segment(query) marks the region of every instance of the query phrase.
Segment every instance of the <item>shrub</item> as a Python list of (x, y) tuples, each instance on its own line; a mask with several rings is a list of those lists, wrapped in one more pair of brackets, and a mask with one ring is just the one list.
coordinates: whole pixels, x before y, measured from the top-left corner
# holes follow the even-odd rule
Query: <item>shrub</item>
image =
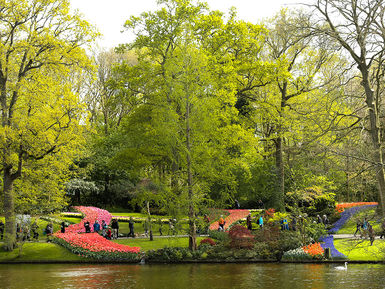
[(256, 242), (254, 246), (254, 250), (257, 256), (262, 259), (270, 259), (274, 258), (275, 254), (275, 253), (267, 242)]
[(278, 245), (278, 249), (282, 252), (284, 252), (295, 249), (301, 246), (302, 245), (300, 233), (297, 231), (282, 231), (280, 233)]
[(210, 230), (209, 233), (209, 237), (218, 241), (225, 242), (227, 242), (229, 239), (228, 233), (224, 232), (220, 232), (215, 230)]
[(254, 237), (247, 228), (244, 227), (240, 225), (235, 225), (230, 228), (229, 232), (229, 236), (231, 241), (230, 243), (230, 247), (235, 248), (239, 248), (237, 249), (244, 248), (251, 249), (254, 245)]
[(213, 246), (217, 243), (212, 239), (210, 238), (206, 238), (200, 241), (200, 245), (207, 244)]

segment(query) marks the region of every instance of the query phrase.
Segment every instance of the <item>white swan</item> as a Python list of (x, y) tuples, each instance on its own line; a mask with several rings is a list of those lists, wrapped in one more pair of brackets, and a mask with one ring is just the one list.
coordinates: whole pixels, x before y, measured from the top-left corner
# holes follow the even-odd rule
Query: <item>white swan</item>
[(348, 262), (346, 262), (345, 261), (344, 266), (338, 266), (334, 268), (337, 270), (347, 270), (347, 266)]

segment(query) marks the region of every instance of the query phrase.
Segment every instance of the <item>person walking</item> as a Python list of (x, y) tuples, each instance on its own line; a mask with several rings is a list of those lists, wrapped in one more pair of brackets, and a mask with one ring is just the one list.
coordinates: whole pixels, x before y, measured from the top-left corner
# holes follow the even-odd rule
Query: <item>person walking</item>
[(356, 230), (354, 234), (354, 237), (356, 237), (356, 234), (359, 232), (361, 234), (362, 223), (361, 222), (359, 219), (357, 219), (356, 224)]
[(106, 220), (102, 220), (101, 228), (102, 230), (102, 236), (105, 237), (106, 237), (107, 228), (109, 227), (107, 225), (105, 221)]
[(65, 233), (65, 231), (66, 225), (64, 221), (61, 223), (61, 233)]
[(219, 224), (218, 231), (224, 231), (224, 228), (225, 222), (223, 218), (223, 215), (221, 215), (219, 220), (218, 223)]
[(84, 224), (85, 229), (85, 233), (91, 233), (90, 223), (87, 219)]
[(0, 230), (1, 240), (3, 240), (4, 230), (4, 225), (3, 221), (0, 221)]
[(112, 237), (113, 239), (117, 239), (118, 238), (118, 234), (119, 226), (118, 221), (115, 219), (114, 218), (111, 225), (112, 231)]
[(372, 225), (369, 224), (368, 227), (368, 233), (370, 241), (371, 246), (372, 246), (375, 238), (375, 233), (373, 229)]
[(163, 223), (161, 218), (159, 218), (158, 221), (158, 228), (160, 236), (164, 235), (163, 234), (162, 229), (163, 231)]
[(261, 215), (258, 220), (258, 223), (261, 229), (263, 228), (263, 219), (262, 215)]
[(132, 237), (133, 238), (135, 237), (134, 230), (134, 221), (132, 217), (130, 217), (129, 222), (129, 230), (128, 237)]
[(326, 214), (324, 214), (323, 217), (323, 222), (326, 227), (329, 223), (329, 222), (328, 218)]
[(49, 225), (48, 223), (45, 230), (47, 238), (47, 242), (51, 242), (51, 240), (53, 232), (53, 226), (51, 222)]
[(36, 219), (31, 226), (32, 236), (33, 234), (33, 239), (38, 240), (39, 236), (38, 230), (39, 226), (37, 224)]
[(98, 221), (99, 220), (96, 220), (93, 226), (93, 228), (94, 232), (98, 233), (100, 230), (100, 225)]
[(149, 223), (148, 219), (146, 218), (143, 223), (143, 227), (145, 236), (148, 237)]
[(251, 213), (249, 213), (246, 219), (247, 229), (251, 231), (252, 229), (252, 222)]

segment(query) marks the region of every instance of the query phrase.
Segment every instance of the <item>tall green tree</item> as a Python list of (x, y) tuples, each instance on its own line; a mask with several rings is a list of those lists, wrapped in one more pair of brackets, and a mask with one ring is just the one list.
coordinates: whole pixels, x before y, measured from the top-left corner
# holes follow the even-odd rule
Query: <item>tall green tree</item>
[(84, 116), (77, 95), (73, 93), (71, 83), (65, 80), (78, 68), (87, 64), (88, 60), (81, 45), (90, 42), (95, 35), (92, 28), (76, 14), (69, 14), (69, 2), (61, 0), (41, 0), (25, 1), (1, 0), (0, 5), (0, 85), (1, 133), (0, 144), (2, 153), (1, 166), (3, 177), (4, 208), (6, 221), (5, 228), (5, 249), (12, 250), (15, 243), (15, 214), (14, 209), (15, 199), (14, 182), (22, 176), (24, 166), (30, 162), (38, 161), (55, 154), (63, 159), (51, 159), (51, 161), (61, 161), (66, 159), (75, 151), (81, 139), (82, 131), (81, 120)]
[(309, 5), (315, 17), (311, 28), (317, 33), (323, 34), (338, 43), (339, 47), (344, 50), (351, 60), (352, 68), (357, 69), (357, 74), (360, 79), (360, 83), (363, 93), (362, 100), (367, 109), (367, 130), (373, 147), (371, 159), (374, 164), (374, 171), (377, 177), (378, 190), (379, 201), (382, 213), (385, 214), (385, 175), (383, 155), (383, 125), (381, 119), (381, 115), (383, 111), (383, 93), (384, 89), (383, 84), (384, 70), (385, 28), (383, 19), (385, 11), (385, 3), (381, 1), (350, 0), (348, 1), (320, 0), (313, 5)]
[[(239, 56), (246, 54), (247, 49), (253, 48), (248, 56), (259, 49), (258, 44), (263, 37), (261, 28), (242, 22), (238, 22), (232, 17), (227, 25), (221, 13), (208, 11), (204, 4), (185, 0), (159, 1), (163, 8), (153, 13), (145, 13), (126, 22), (126, 27), (136, 30), (137, 38), (128, 48), (137, 50), (138, 57), (138, 66), (126, 67), (122, 86), (127, 88), (130, 93), (134, 92), (141, 102), (123, 126), (124, 148), (118, 158), (126, 163), (140, 167), (143, 175), (153, 180), (157, 178), (170, 187), (169, 192), (175, 196), (188, 214), (190, 223), (189, 244), (191, 249), (196, 249), (196, 216), (199, 205), (208, 198), (213, 183), (222, 184), (226, 190), (235, 190), (236, 182), (232, 168), (245, 165), (246, 154), (254, 156), (257, 152), (257, 144), (251, 130), (245, 130), (238, 121), (238, 111), (235, 107), (237, 80), (245, 81), (237, 64), (241, 64), (244, 59)], [(238, 39), (243, 39), (243, 44), (236, 45)], [(228, 30), (235, 33), (225, 33), (224, 27)], [(205, 37), (211, 35), (210, 40)]]

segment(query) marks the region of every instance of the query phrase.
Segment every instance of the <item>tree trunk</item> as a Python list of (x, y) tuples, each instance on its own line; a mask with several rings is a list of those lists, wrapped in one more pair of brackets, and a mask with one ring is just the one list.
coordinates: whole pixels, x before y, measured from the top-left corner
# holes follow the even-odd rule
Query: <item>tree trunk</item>
[(4, 248), (7, 251), (12, 251), (16, 246), (16, 236), (15, 231), (16, 225), (14, 205), (14, 201), (13, 184), (14, 180), (12, 177), (10, 169), (4, 169), (3, 184), (4, 200), (5, 222)]
[[(285, 179), (284, 163), (283, 154), (283, 143), (282, 132), (283, 128), (281, 123), (279, 123), (277, 127), (277, 132), (278, 136), (275, 140), (275, 148), (276, 148), (275, 152), (276, 170), (278, 182), (278, 190), (276, 198), (276, 205), (278, 210), (283, 211), (285, 210), (284, 198), (285, 192), (285, 185), (284, 187)], [(284, 119), (284, 110), (286, 106), (287, 96), (287, 82), (285, 81), (280, 89), (281, 95), (281, 101), (279, 114), (280, 118), (280, 122)]]
[(187, 180), (188, 188), (189, 210), (189, 249), (194, 251), (197, 249), (196, 238), (196, 225), (194, 205), (193, 180), (192, 173), (191, 165), (192, 167), (191, 156), (191, 150), (190, 119), (189, 120), (190, 112), (190, 107), (189, 98), (187, 95), (186, 116), (186, 133), (187, 163)]
[(385, 193), (385, 173), (383, 163), (383, 156), (381, 146), (378, 111), (374, 99), (374, 92), (371, 88), (368, 79), (369, 74), (368, 70), (360, 69), (363, 77), (362, 85), (365, 89), (366, 103), (369, 109), (370, 130), (370, 134), (374, 150), (373, 153), (373, 158), (376, 165), (375, 166), (377, 180), (379, 192), (379, 201), (382, 215), (385, 215), (385, 201), (384, 197)]
[(278, 193), (276, 201), (278, 206), (277, 210), (278, 209), (282, 211), (283, 209), (284, 211), (284, 195), (285, 191), (284, 182), (285, 181), (284, 174), (284, 169), (283, 152), (282, 141), (282, 137), (279, 136), (275, 141), (276, 150), (275, 155), (276, 163), (276, 167), (278, 182)]
[(151, 215), (150, 210), (149, 201), (146, 201), (146, 205), (147, 209), (148, 217), (149, 233), (150, 241), (153, 241), (152, 223)]

